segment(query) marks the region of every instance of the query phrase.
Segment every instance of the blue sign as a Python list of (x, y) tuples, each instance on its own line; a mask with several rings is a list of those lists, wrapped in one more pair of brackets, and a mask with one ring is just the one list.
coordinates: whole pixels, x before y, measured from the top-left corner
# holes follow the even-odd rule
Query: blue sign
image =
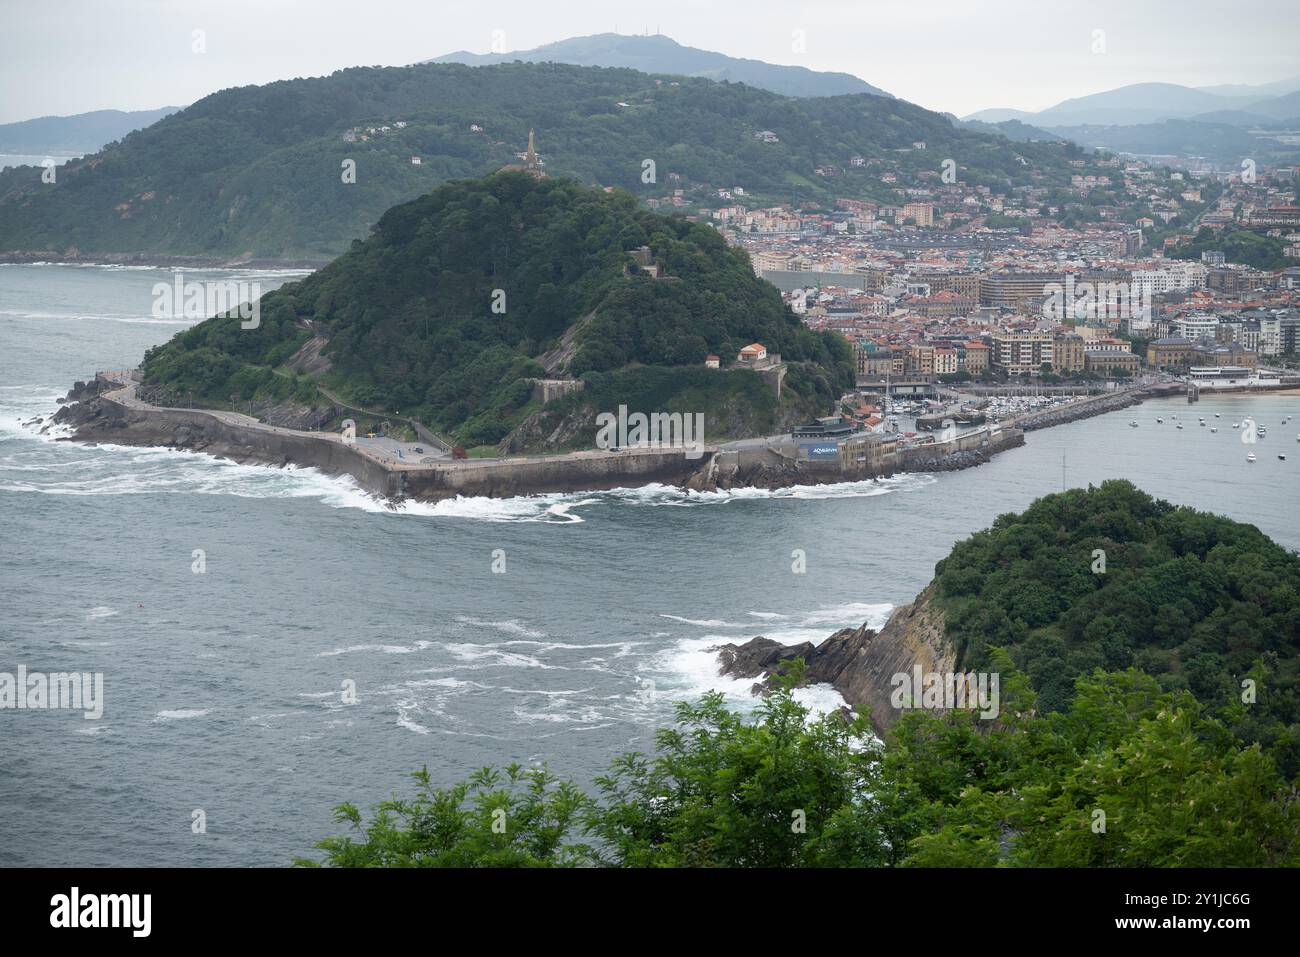
[(819, 444), (801, 444), (800, 448), (804, 458), (818, 460), (833, 460), (839, 458), (838, 443), (821, 443)]

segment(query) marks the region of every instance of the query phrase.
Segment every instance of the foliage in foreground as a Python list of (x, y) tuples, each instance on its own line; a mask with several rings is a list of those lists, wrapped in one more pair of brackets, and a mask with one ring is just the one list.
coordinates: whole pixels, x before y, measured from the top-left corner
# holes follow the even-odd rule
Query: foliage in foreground
[[(1300, 772), (1300, 557), (1275, 543), (1254, 526), (1151, 498), (1127, 481), (1112, 480), (1093, 487), (1044, 496), (1021, 513), (1000, 515), (990, 527), (961, 542), (936, 567), (936, 587), (945, 612), (945, 631), (958, 653), (959, 667), (982, 671), (989, 666), (992, 647), (1005, 648), (1033, 685), (1043, 711), (1064, 710), (1074, 695), (1076, 679), (1099, 668), (1112, 671), (1134, 667), (1154, 677), (1163, 691), (1189, 690), (1244, 741), (1260, 741), (1289, 778)], [(1239, 706), (1247, 679), (1260, 689), (1257, 702), (1245, 711)]]
[(337, 821), (350, 823), (360, 837), (331, 837), (318, 844), (326, 859), (297, 863), (311, 866), (716, 866), (720, 867), (881, 866), (1260, 866), (1300, 864), (1300, 807), (1296, 792), (1258, 744), (1245, 744), (1186, 691), (1165, 692), (1152, 677), (1133, 670), (1080, 677), (1068, 710), (1040, 715), (1030, 683), (1002, 653), (1002, 717), (990, 723), (966, 711), (940, 715), (911, 711), (880, 744), (862, 719), (852, 723), (837, 713), (812, 719), (791, 693), (796, 674), (766, 699), (751, 722), (726, 707), (719, 693), (677, 708), (676, 725), (658, 731), (654, 756), (629, 754), (617, 759), (591, 795), (541, 769), (485, 770), (450, 788), (435, 788), (426, 769), (416, 773), (416, 797), (383, 802), (367, 823), (353, 804), (338, 807)]

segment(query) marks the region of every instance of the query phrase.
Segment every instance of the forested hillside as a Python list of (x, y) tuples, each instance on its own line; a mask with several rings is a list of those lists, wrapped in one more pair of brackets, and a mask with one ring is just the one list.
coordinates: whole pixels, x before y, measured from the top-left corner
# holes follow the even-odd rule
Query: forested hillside
[[(1001, 515), (991, 528), (960, 542), (936, 568), (936, 579), (946, 610), (946, 634), (959, 652), (959, 667), (978, 670), (987, 666), (994, 648), (1004, 648), (1030, 679), (1045, 711), (1067, 710), (1077, 680), (1098, 668), (1113, 670), (1137, 667), (1170, 691), (1187, 689), (1216, 714), (1230, 715), (1244, 738), (1267, 745), (1290, 776), (1300, 772), (1300, 557), (1276, 545), (1254, 527), (1150, 498), (1125, 481), (1110, 481), (1095, 489), (1073, 491), (1040, 499), (1021, 515)], [(1258, 701), (1242, 708), (1245, 681), (1253, 682)]]
[[(258, 329), (241, 329), (239, 318), (214, 317), (180, 334), (145, 357), (146, 388), (165, 404), (192, 398), (221, 407), (271, 395), (313, 399), (315, 378), (284, 366), (310, 339), (321, 339), (331, 367), (318, 380), (350, 401), (416, 417), (472, 446), (496, 443), (537, 408), (529, 378), (587, 376), (594, 400), (654, 411), (715, 411), (715, 404), (729, 404), (731, 413), (709, 423), (709, 435), (774, 425), (780, 413), (773, 391), (752, 370), (707, 370), (702, 363), (711, 352), (732, 361), (743, 346), (758, 340), (792, 364), (782, 403), (800, 417), (823, 411), (853, 382), (849, 348), (840, 335), (811, 331), (790, 312), (773, 286), (754, 277), (748, 258), (709, 227), (651, 213), (626, 192), (593, 190), (567, 180), (501, 172), (483, 180), (453, 182), (384, 214), (370, 238), (325, 268), (262, 297)], [(656, 279), (636, 265), (630, 252), (647, 245), (661, 276)], [(594, 419), (569, 436), (589, 448)], [(544, 367), (542, 357), (563, 344), (562, 358)]]
[[(1068, 185), (1068, 157), (1084, 155), (1073, 145), (1010, 142), (1004, 138), (955, 128), (946, 117), (898, 100), (866, 94), (800, 100), (741, 85), (678, 77), (654, 77), (631, 70), (514, 62), (485, 68), (446, 64), (344, 70), (328, 76), (219, 91), (102, 151), (59, 168), (56, 183), (42, 183), (39, 168), (25, 167), (0, 171), (0, 251), (33, 250), (326, 260), (364, 236), (385, 210), (451, 179), (483, 175), (513, 161), (534, 128), (548, 174), (572, 176), (585, 184), (623, 186), (640, 196), (665, 195), (671, 185), (743, 186), (750, 196), (778, 201), (845, 196), (895, 200), (872, 167), (848, 168), (852, 155), (880, 161), (884, 168), (938, 172), (945, 157), (959, 164), (963, 183), (997, 185), (1009, 182)], [(833, 179), (816, 176), (815, 167), (830, 164), (844, 169)], [(655, 162), (655, 183), (642, 181), (647, 158)], [(344, 161), (355, 161), (355, 182), (344, 182)], [(777, 143), (754, 138), (760, 131), (774, 132)]]

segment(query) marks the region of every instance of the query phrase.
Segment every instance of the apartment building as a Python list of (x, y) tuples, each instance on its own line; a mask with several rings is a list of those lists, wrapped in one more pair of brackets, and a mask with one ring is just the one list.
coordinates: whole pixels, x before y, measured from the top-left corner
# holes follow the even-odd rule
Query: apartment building
[(937, 346), (934, 350), (934, 373), (937, 375), (954, 374), (958, 372), (958, 350), (950, 346)]
[(992, 365), (1010, 374), (1037, 374), (1043, 365), (1052, 363), (1054, 338), (1051, 334), (1036, 332), (1003, 332), (993, 335), (991, 361)]
[(933, 225), (933, 205), (928, 203), (905, 203), (901, 211), (903, 220), (911, 220), (919, 227), (928, 227)]
[(1074, 334), (1058, 335), (1053, 339), (1052, 360), (1052, 367), (1054, 372), (1064, 375), (1072, 375), (1083, 371), (1085, 366), (1085, 342), (1081, 335)]
[(924, 376), (933, 376), (935, 372), (935, 347), (923, 345), (912, 345), (908, 352), (908, 362), (907, 371)]
[(959, 348), (959, 368), (963, 369), (973, 375), (977, 375), (989, 368), (989, 348), (985, 343), (977, 341), (972, 341), (962, 344)]
[(1064, 286), (1064, 274), (1057, 272), (1007, 272), (983, 276), (980, 280), (980, 305), (1016, 308), (1028, 303), (1038, 303), (1048, 296), (1053, 285)]

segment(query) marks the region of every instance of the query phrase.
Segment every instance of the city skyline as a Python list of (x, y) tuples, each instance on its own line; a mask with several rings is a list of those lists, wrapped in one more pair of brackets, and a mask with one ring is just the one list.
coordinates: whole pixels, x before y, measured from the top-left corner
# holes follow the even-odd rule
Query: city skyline
[(1041, 110), (1067, 99), (1147, 81), (1199, 86), (1270, 83), (1300, 73), (1294, 53), (1300, 33), (1285, 4), (1272, 0), (1252, 6), (1250, 17), (1212, 17), (1209, 3), (1094, 4), (1084, 20), (1062, 2), (1027, 6), (1003, 0), (975, 11), (959, 4), (922, 5), (888, 2), (865, 7), (833, 0), (792, 4), (765, 2), (736, 5), (666, 2), (643, 12), (582, 2), (555, 8), (508, 2), (481, 9), (461, 2), (432, 7), (393, 0), (376, 0), (362, 12), (344, 0), (215, 3), (205, 0), (169, 4), (124, 0), (95, 4), (74, 0), (58, 7), (26, 7), (7, 22), (0, 62), (0, 123), (103, 109), (137, 110), (188, 104), (224, 88), (311, 76), (360, 65), (401, 66), (455, 52), (522, 51), (572, 37), (608, 32), (627, 34), (663, 33), (681, 44), (766, 62), (848, 73), (928, 109), (964, 116), (985, 109)]

